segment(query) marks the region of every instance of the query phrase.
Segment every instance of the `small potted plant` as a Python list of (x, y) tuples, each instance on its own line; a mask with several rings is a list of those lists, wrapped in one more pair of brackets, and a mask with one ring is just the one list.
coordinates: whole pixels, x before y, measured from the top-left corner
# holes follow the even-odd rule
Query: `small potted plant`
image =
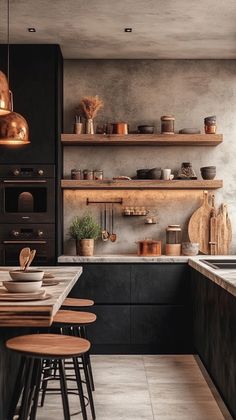
[(97, 239), (101, 232), (101, 227), (90, 214), (86, 214), (81, 217), (75, 217), (69, 229), (70, 236), (76, 241), (76, 254), (84, 256), (92, 256), (94, 251), (94, 240)]

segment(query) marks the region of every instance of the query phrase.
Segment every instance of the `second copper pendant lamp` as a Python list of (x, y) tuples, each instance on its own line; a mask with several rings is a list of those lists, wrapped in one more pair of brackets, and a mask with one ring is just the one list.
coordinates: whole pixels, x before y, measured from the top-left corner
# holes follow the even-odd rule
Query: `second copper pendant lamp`
[(29, 138), (29, 130), (27, 122), (24, 117), (17, 113), (13, 111), (13, 100), (11, 91), (9, 89), (9, 67), (10, 34), (10, 0), (7, 0), (7, 74), (8, 78), (6, 78), (5, 74), (0, 71), (0, 145), (22, 145), (30, 143)]

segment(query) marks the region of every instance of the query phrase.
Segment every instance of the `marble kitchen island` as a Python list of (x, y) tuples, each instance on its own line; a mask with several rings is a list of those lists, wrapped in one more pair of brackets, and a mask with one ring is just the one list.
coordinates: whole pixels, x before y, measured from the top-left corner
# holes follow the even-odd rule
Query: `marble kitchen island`
[[(82, 273), (82, 267), (78, 266), (76, 267), (39, 267), (45, 271), (52, 273), (54, 277), (53, 280), (58, 281), (58, 285), (45, 287), (46, 291), (52, 296), (49, 300), (20, 302), (12, 302), (0, 301), (0, 420), (5, 420), (9, 402), (10, 402), (19, 364), (19, 356), (5, 349), (5, 341), (12, 337), (36, 332), (39, 327), (50, 327), (54, 316)], [(9, 268), (5, 267), (0, 267), (0, 281), (9, 279)]]

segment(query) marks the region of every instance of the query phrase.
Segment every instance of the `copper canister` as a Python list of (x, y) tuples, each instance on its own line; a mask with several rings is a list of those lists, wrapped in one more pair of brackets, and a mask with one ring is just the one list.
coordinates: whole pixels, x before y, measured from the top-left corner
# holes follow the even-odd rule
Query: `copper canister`
[(128, 133), (128, 124), (124, 122), (119, 122), (117, 123), (113, 123), (112, 126), (112, 134), (114, 134), (127, 135)]

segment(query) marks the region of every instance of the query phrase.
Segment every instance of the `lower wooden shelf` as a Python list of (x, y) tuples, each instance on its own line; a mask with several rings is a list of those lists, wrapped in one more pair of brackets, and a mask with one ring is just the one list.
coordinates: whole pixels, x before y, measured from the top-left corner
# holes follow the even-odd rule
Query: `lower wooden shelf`
[(223, 187), (223, 181), (221, 180), (157, 180), (111, 180), (113, 179), (105, 180), (80, 180), (63, 179), (61, 182), (61, 187), (64, 189), (100, 189), (108, 190), (106, 189), (135, 190), (147, 190), (152, 189), (169, 190), (192, 189), (198, 189), (205, 190), (218, 189)]

